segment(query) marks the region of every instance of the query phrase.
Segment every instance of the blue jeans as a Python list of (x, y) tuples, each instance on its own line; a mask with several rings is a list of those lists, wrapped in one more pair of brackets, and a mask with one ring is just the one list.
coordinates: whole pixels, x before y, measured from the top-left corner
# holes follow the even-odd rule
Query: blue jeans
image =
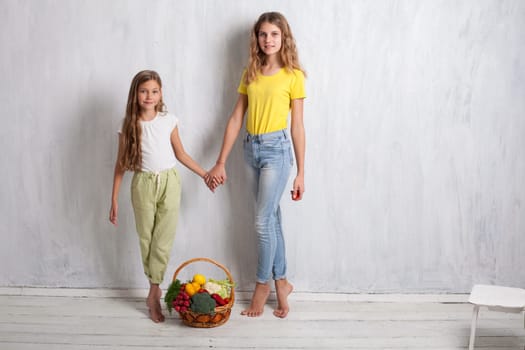
[(281, 220), (280, 201), (288, 181), (293, 162), (290, 140), (285, 130), (257, 135), (247, 134), (243, 143), (245, 160), (254, 175), (254, 190), (256, 202), (255, 222), (258, 244), (258, 253), (257, 282), (266, 283), (272, 278), (276, 280), (286, 278), (286, 265), (285, 244), (283, 236)]

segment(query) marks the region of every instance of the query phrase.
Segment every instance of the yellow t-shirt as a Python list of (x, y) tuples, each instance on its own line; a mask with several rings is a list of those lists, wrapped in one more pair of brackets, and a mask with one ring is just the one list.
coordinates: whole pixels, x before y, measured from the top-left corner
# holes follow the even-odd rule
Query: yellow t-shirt
[(273, 75), (269, 76), (257, 74), (257, 79), (247, 86), (244, 81), (246, 70), (244, 71), (238, 88), (238, 92), (248, 96), (248, 111), (246, 123), (246, 129), (251, 134), (262, 134), (282, 130), (287, 128), (288, 115), (291, 108), (291, 100), (296, 99), (305, 98), (304, 75), (300, 70), (294, 69), (293, 73), (282, 67), (278, 72)]

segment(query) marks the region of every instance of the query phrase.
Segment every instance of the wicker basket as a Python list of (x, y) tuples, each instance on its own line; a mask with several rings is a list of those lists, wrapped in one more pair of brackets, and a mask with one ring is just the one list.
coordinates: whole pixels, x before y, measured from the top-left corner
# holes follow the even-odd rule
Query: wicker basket
[[(222, 325), (228, 320), (231, 312), (231, 309), (234, 303), (234, 289), (232, 286), (229, 301), (226, 305), (216, 307), (214, 315), (208, 314), (196, 313), (190, 310), (183, 312), (179, 312), (179, 314), (186, 325), (199, 328), (210, 328)], [(221, 264), (209, 258), (200, 257), (188, 260), (180, 265), (175, 272), (172, 280), (175, 281), (179, 273), (183, 268), (192, 263), (201, 261), (213, 264), (220, 268), (226, 273), (227, 277), (231, 283), (234, 283), (232, 276), (228, 269)]]

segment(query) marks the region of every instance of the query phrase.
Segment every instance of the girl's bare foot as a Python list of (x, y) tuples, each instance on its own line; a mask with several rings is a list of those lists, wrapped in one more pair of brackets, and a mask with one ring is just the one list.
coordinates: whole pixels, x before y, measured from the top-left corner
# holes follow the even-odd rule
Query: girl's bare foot
[(286, 317), (289, 311), (288, 296), (293, 290), (293, 285), (285, 279), (275, 281), (276, 294), (278, 303), (277, 308), (273, 313), (276, 317), (282, 318)]
[(157, 284), (151, 284), (149, 294), (147, 298), (147, 302), (146, 302), (149, 312), (150, 317), (154, 323), (164, 322), (165, 318), (162, 312), (161, 304), (160, 303), (160, 299), (162, 295), (162, 291)]
[(158, 311), (160, 316), (160, 322), (164, 322), (165, 321), (165, 317), (162, 312), (161, 301), (162, 295), (162, 291), (159, 287), (158, 290), (158, 292), (156, 300), (157, 308)]
[(270, 293), (270, 289), (269, 284), (257, 283), (252, 297), (251, 303), (249, 308), (242, 311), (240, 315), (245, 315), (249, 317), (256, 317), (262, 315), (266, 302)]

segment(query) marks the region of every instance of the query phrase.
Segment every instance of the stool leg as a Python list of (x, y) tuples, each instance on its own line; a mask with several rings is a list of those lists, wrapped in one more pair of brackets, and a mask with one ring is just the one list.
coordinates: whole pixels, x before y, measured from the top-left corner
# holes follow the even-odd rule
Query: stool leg
[(478, 314), (479, 310), (479, 306), (477, 305), (475, 305), (473, 309), (472, 319), (471, 324), (471, 329), (469, 345), (469, 350), (473, 350), (474, 349), (475, 335), (476, 331)]

